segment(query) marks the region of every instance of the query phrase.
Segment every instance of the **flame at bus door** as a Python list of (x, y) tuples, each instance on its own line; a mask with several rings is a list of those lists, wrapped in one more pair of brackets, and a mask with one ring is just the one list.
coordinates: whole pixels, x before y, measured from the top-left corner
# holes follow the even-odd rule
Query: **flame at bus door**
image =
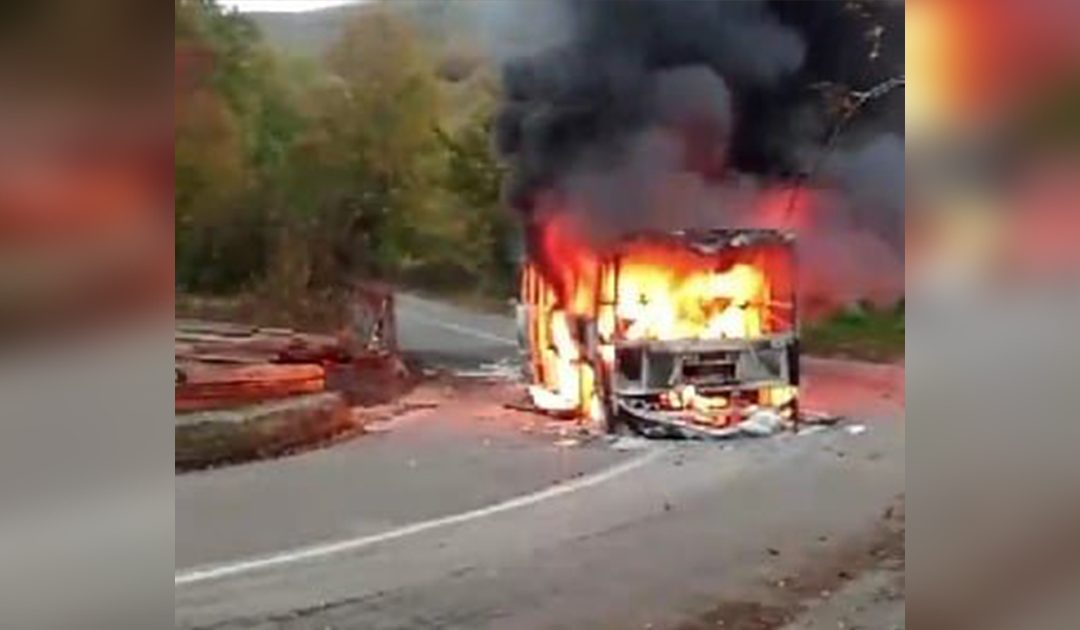
[(536, 405), (547, 410), (593, 417), (600, 413), (599, 402), (595, 392), (595, 373), (590, 364), (583, 360), (580, 344), (575, 338), (570, 321), (571, 317), (565, 310), (555, 309), (548, 314), (549, 346), (541, 358), (543, 365), (543, 387), (533, 385), (529, 391)]

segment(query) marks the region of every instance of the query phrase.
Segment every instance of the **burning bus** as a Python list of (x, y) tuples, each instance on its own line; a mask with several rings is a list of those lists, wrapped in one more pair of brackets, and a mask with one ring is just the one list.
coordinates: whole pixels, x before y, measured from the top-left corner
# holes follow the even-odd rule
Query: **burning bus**
[(723, 434), (762, 409), (781, 419), (796, 419), (799, 368), (793, 236), (786, 231), (759, 229), (721, 229), (634, 234), (603, 247), (587, 246), (556, 220), (544, 225), (536, 251), (521, 273), (524, 339), (532, 383), (529, 390), (535, 406), (590, 422), (609, 430), (622, 423), (647, 434)]

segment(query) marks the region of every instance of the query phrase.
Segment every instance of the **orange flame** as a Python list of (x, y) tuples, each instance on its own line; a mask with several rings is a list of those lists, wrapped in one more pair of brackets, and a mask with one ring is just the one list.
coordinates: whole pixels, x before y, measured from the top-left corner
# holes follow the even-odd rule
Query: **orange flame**
[[(776, 322), (774, 283), (785, 282), (790, 295), (792, 277), (770, 268), (770, 250), (764, 245), (704, 254), (665, 239), (642, 238), (624, 242), (601, 253), (577, 237), (570, 220), (557, 215), (543, 226), (537, 265), (531, 266), (525, 279), (526, 301), (538, 308), (532, 334), (533, 367), (541, 386), (533, 389), (533, 401), (540, 407), (598, 419), (603, 413), (597, 370), (610, 370), (615, 364), (615, 344), (620, 341), (750, 338), (792, 327), (794, 311), (785, 311), (785, 321)], [(730, 404), (726, 398), (710, 398), (690, 390), (672, 394), (675, 407), (708, 411), (722, 409)]]
[(762, 331), (762, 308), (766, 286), (762, 272), (749, 264), (739, 263), (724, 271), (712, 271), (706, 262), (691, 254), (675, 251), (651, 250), (626, 258), (621, 265), (616, 311), (618, 318), (626, 323), (625, 338), (633, 340), (650, 339), (668, 340), (748, 337), (760, 335)]

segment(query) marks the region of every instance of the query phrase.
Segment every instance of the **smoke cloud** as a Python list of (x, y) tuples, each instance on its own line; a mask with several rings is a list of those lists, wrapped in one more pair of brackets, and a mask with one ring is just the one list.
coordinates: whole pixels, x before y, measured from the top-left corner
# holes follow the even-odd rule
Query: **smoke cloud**
[[(903, 123), (900, 91), (864, 105), (855, 117), (844, 118), (845, 95), (903, 74), (903, 4), (850, 2), (784, 2), (703, 0), (592, 2), (551, 1), (523, 3), (550, 9), (552, 18), (537, 21), (534, 46), (523, 45), (519, 32), (516, 47), (503, 46), (503, 102), (496, 124), (496, 145), (511, 169), (505, 199), (530, 222), (547, 214), (572, 212), (585, 237), (600, 241), (638, 230), (768, 225), (798, 229), (803, 264), (845, 266), (831, 278), (843, 300), (881, 292), (879, 284), (902, 285)], [(806, 178), (806, 188), (829, 193), (807, 195), (795, 217), (776, 190), (791, 190), (795, 178)], [(867, 281), (868, 269), (899, 276), (899, 282)], [(826, 253), (849, 244), (843, 262)], [(851, 122), (837, 135), (836, 120)]]
[(530, 56), (513, 58), (504, 65), (504, 91), (507, 98), (497, 124), (498, 146), (514, 167), (508, 197), (513, 206), (528, 210), (537, 192), (559, 186), (567, 175), (583, 169), (618, 168), (631, 143), (647, 127), (659, 125), (680, 134), (684, 147), (682, 169), (718, 177), (732, 128), (732, 92), (775, 85), (802, 66), (806, 49), (797, 32), (781, 23), (759, 2), (665, 2), (632, 0), (625, 2), (551, 2), (562, 14), (572, 17), (571, 40)]

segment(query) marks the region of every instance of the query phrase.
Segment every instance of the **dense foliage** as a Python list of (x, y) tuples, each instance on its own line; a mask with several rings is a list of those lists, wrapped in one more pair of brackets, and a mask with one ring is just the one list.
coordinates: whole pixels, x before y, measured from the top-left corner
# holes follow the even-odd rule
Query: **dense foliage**
[[(377, 278), (441, 289), (502, 293), (510, 289), (513, 229), (499, 205), (501, 173), (489, 142), (494, 81), (470, 80), (487, 69), (469, 66), (458, 51), (439, 50), (410, 20), (379, 4), (354, 13), (341, 36), (319, 60), (287, 58), (269, 48), (253, 22), (208, 0), (176, 0), (177, 91), (175, 172), (177, 285), (184, 292), (229, 292), (263, 286), (284, 294), (339, 287), (359, 278)], [(469, 78), (469, 112), (453, 106), (462, 79)]]

